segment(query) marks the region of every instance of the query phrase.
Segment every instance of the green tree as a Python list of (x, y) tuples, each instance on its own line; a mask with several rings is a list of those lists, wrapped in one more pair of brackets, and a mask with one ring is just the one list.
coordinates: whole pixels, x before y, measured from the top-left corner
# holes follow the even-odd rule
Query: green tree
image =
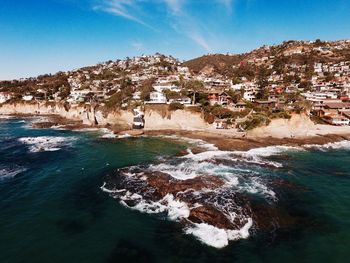
[(195, 80), (190, 80), (185, 83), (185, 89), (189, 92), (191, 92), (193, 97), (192, 98), (192, 104), (195, 104), (196, 100), (196, 95), (199, 91), (203, 90), (204, 86), (204, 85), (201, 81)]

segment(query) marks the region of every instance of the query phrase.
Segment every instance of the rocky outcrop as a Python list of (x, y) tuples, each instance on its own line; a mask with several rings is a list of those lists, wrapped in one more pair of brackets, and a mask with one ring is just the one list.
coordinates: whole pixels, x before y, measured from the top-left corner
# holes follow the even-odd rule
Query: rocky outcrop
[[(129, 207), (137, 207), (148, 202), (147, 209), (157, 209), (157, 204), (154, 208), (150, 208), (159, 202), (159, 206), (164, 205), (169, 207), (173, 206), (171, 202), (178, 203), (174, 206), (183, 206), (188, 207), (188, 215), (177, 218), (185, 225), (188, 225), (204, 223), (221, 229), (240, 230), (247, 222), (247, 218), (251, 215), (249, 201), (243, 193), (235, 193), (224, 187), (224, 180), (218, 177), (206, 175), (199, 176), (191, 179), (183, 180), (176, 179), (168, 174), (161, 172), (144, 172), (140, 169), (136, 168), (126, 168), (117, 170), (115, 174), (107, 177), (105, 189), (114, 189), (110, 191), (114, 198), (122, 199)], [(169, 201), (169, 195), (175, 197)], [(237, 216), (232, 218), (233, 213)]]

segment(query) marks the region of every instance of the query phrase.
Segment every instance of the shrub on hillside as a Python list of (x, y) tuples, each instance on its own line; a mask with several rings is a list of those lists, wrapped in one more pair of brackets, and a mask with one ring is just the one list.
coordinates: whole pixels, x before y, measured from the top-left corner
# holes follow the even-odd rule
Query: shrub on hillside
[(169, 106), (169, 111), (173, 111), (180, 110), (184, 109), (184, 105), (183, 105), (180, 103), (176, 102), (172, 102)]
[(274, 113), (270, 115), (270, 118), (275, 119), (279, 118), (286, 119), (290, 119), (291, 117), (291, 116), (288, 112), (284, 111), (279, 112), (275, 113)]
[(244, 130), (251, 130), (258, 127), (266, 125), (268, 125), (270, 122), (269, 118), (265, 115), (261, 114), (255, 114), (257, 115), (252, 115), (249, 119), (242, 123), (241, 126)]

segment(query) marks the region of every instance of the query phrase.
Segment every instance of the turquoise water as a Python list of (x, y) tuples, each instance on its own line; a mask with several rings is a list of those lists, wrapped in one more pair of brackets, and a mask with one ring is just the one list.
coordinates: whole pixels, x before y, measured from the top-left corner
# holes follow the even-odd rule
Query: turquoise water
[[(158, 162), (170, 158), (186, 148), (187, 144), (153, 138), (125, 139), (120, 140), (102, 139), (96, 132), (81, 132), (47, 129), (42, 130), (29, 128), (30, 119), (0, 119), (0, 262), (265, 262), (348, 262), (350, 239), (350, 151), (345, 147), (338, 149), (293, 151), (266, 158), (271, 161), (283, 164), (281, 168), (269, 168), (252, 165), (252, 169), (264, 178), (279, 178), (286, 182), (291, 183), (291, 187), (271, 185), (279, 200), (270, 204), (277, 207), (283, 212), (293, 216), (294, 223), (288, 226), (276, 227), (275, 231), (264, 233), (253, 231), (248, 239), (230, 242), (229, 246), (222, 249), (217, 249), (203, 244), (191, 235), (185, 235), (180, 225), (161, 216), (145, 214), (126, 208), (100, 189), (106, 175), (121, 167)], [(48, 143), (47, 136), (56, 138), (56, 143)], [(41, 138), (39, 143), (32, 138)]]

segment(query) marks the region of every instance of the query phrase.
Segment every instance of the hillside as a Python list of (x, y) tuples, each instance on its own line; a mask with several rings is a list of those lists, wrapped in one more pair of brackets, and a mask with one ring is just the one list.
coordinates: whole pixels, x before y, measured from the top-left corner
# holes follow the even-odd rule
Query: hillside
[(258, 74), (257, 67), (267, 67), (272, 66), (276, 71), (288, 64), (301, 65), (308, 65), (313, 66), (314, 63), (326, 63), (331, 62), (335, 63), (350, 60), (350, 41), (348, 40), (334, 41), (332, 42), (316, 40), (318, 41), (286, 41), (279, 45), (273, 46), (264, 46), (247, 53), (234, 55), (212, 54), (207, 55), (184, 62), (183, 65), (189, 67), (194, 73), (216, 73), (230, 77), (239, 75), (239, 68), (245, 67), (248, 65), (254, 73), (255, 77)]
[(216, 54), (211, 55), (207, 55), (184, 62), (183, 65), (190, 68), (194, 73), (201, 73), (199, 72), (207, 73), (211, 73), (215, 72), (224, 75), (232, 75), (232, 65), (238, 64), (246, 58), (246, 55), (232, 55)]

